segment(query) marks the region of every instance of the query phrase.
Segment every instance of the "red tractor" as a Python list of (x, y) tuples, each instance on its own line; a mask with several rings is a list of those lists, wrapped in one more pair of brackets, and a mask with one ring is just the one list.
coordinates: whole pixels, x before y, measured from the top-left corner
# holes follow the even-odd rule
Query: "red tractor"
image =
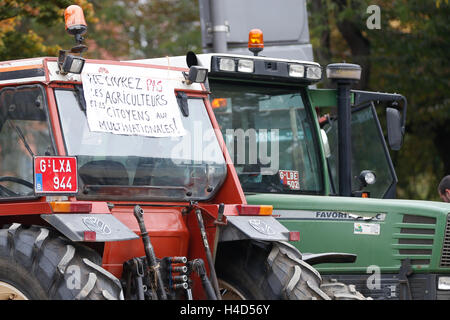
[(0, 299), (227, 299), (321, 299), (340, 298), (362, 298), (356, 291), (338, 284), (322, 284), (319, 272), (302, 260), (302, 255), (286, 241), (299, 239), (298, 233), (290, 232), (271, 216), (272, 206), (247, 205), (238, 179), (211, 108), (205, 86), (206, 70), (199, 67), (187, 69), (162, 67), (133, 63), (83, 59), (82, 54), (86, 49), (82, 42), (86, 26), (80, 7), (72, 6), (65, 11), (67, 31), (75, 36), (76, 44), (71, 50), (61, 51), (58, 58), (50, 57), (0, 62)]

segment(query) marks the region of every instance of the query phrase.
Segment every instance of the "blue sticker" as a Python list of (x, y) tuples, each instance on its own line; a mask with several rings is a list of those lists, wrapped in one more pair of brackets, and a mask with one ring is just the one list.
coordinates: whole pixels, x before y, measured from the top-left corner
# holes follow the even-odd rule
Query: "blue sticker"
[(36, 191), (41, 191), (43, 190), (42, 175), (41, 173), (36, 173), (35, 176), (35, 187)]

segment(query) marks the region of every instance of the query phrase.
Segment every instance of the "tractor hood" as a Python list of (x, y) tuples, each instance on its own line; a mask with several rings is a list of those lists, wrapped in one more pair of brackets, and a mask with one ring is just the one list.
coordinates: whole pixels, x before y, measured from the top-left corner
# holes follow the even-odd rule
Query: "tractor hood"
[(247, 194), (246, 198), (249, 204), (269, 204), (274, 206), (274, 215), (276, 215), (276, 210), (316, 210), (314, 209), (339, 211), (363, 213), (364, 212), (370, 213), (383, 211), (387, 212), (392, 211), (401, 211), (405, 213), (416, 214), (433, 213), (437, 214), (441, 213), (450, 214), (450, 204), (442, 202), (414, 200), (386, 199), (373, 199), (350, 197), (331, 197), (302, 195), (270, 194)]

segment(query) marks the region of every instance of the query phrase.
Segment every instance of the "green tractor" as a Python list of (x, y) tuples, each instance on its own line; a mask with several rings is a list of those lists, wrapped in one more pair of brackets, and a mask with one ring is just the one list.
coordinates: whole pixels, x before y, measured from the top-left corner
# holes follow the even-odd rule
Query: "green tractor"
[[(315, 84), (322, 80), (324, 71), (318, 63), (255, 56), (220, 54), (189, 54), (185, 57), (176, 57), (141, 60), (141, 62), (179, 67), (201, 67), (208, 70), (208, 82), (205, 88), (211, 92), (211, 103), (249, 204), (266, 204), (274, 206), (273, 216), (290, 230), (300, 230), (300, 240), (295, 245), (303, 254), (303, 260), (311, 264), (328, 280), (354, 285), (364, 296), (376, 299), (450, 299), (450, 226), (448, 222), (450, 204), (428, 201), (394, 200), (397, 179), (388, 148), (399, 150), (402, 145), (406, 121), (407, 101), (403, 95), (352, 90), (351, 85), (359, 80), (361, 67), (351, 64), (331, 64), (326, 67), (327, 77), (336, 84), (336, 89), (316, 89)], [(375, 108), (384, 108), (386, 112), (387, 143)]]

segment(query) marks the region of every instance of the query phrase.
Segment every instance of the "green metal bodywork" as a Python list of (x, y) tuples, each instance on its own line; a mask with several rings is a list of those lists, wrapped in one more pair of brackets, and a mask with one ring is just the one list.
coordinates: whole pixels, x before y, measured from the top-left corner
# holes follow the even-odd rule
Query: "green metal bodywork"
[[(312, 105), (315, 107), (319, 108), (324, 107), (336, 107), (337, 103), (337, 93), (336, 89), (307, 89), (308, 94)], [(351, 100), (352, 105), (354, 102), (354, 96), (352, 93)]]
[[(324, 174), (325, 196), (292, 195), (276, 194), (246, 194), (248, 204), (273, 204), (275, 217), (290, 230), (300, 231), (301, 241), (293, 244), (302, 252), (309, 253), (344, 252), (357, 254), (357, 261), (352, 263), (321, 264), (314, 266), (322, 273), (366, 273), (369, 266), (377, 265), (383, 273), (398, 272), (401, 265), (401, 261), (407, 258), (411, 259), (414, 272), (450, 272), (450, 268), (440, 268), (440, 262), (447, 221), (447, 217), (450, 213), (450, 204), (437, 202), (408, 200), (374, 199), (339, 197), (329, 196), (329, 176)], [(332, 213), (330, 218), (304, 219), (300, 217), (285, 219), (277, 215), (278, 210), (299, 211), (313, 211), (320, 217), (332, 212), (349, 213), (366, 217), (373, 217), (379, 214), (385, 214), (384, 221), (333, 219)], [(312, 108), (331, 107), (336, 106), (336, 89), (306, 89), (307, 95)], [(380, 224), (380, 235), (354, 234), (355, 223)], [(405, 215), (413, 220), (423, 220), (428, 223), (404, 223)], [(327, 167), (323, 149), (320, 145), (321, 159), (326, 173)], [(317, 115), (313, 111), (317, 130), (319, 130)]]
[[(247, 189), (246, 198), (248, 203), (258, 205), (272, 205), (274, 209), (273, 216), (290, 230), (300, 232), (300, 241), (291, 243), (303, 253), (327, 253), (331, 252), (357, 254), (357, 260), (352, 263), (325, 263), (313, 265), (322, 275), (339, 276), (355, 275), (355, 279), (366, 280), (372, 267), (376, 266), (382, 273), (395, 278), (403, 272), (402, 264), (409, 263), (414, 274), (421, 274), (428, 277), (426, 282), (430, 287), (420, 287), (423, 292), (427, 292), (428, 288), (437, 288), (433, 275), (450, 273), (450, 242), (450, 227), (448, 220), (450, 213), (450, 204), (430, 201), (402, 200), (331, 196), (331, 179), (323, 145), (321, 142), (317, 149), (320, 166), (323, 188), (318, 195), (279, 193), (250, 193)], [(333, 89), (315, 89), (299, 86), (299, 91), (304, 90), (305, 109), (309, 109), (313, 121), (311, 125), (317, 136), (321, 129), (317, 111), (336, 108), (337, 102), (337, 91)], [(359, 232), (361, 226), (375, 230), (368, 233)], [(356, 95), (352, 92), (351, 103), (355, 105)], [(389, 153), (386, 148), (386, 156), (390, 161)], [(233, 83), (235, 79), (223, 79)], [(370, 144), (374, 138), (368, 137)], [(364, 130), (357, 133), (364, 134)], [(265, 85), (270, 85), (269, 80)]]
[[(346, 252), (358, 254), (356, 263), (322, 264), (315, 266), (321, 273), (366, 273), (368, 266), (375, 265), (379, 266), (382, 272), (398, 272), (402, 259), (411, 258), (414, 272), (450, 272), (450, 268), (440, 268), (440, 261), (447, 218), (450, 211), (450, 205), (444, 203), (423, 201), (372, 199), (337, 197), (309, 196), (298, 195), (248, 194), (246, 197), (249, 204), (270, 204), (274, 206), (274, 217), (281, 210), (292, 211), (308, 210), (316, 213), (316, 217), (327, 217), (326, 213), (338, 212), (349, 213), (366, 217), (373, 217), (379, 214), (385, 214), (385, 221), (373, 221), (358, 219), (350, 220), (334, 219), (331, 213), (327, 219), (278, 219), (281, 223), (291, 230), (300, 231), (301, 240), (294, 244), (302, 252), (320, 253), (325, 252)], [(375, 235), (354, 234), (355, 223), (380, 224), (380, 235)], [(419, 223), (403, 222), (407, 221), (424, 220)], [(426, 250), (420, 255), (414, 250)], [(413, 244), (422, 242), (428, 244)]]

